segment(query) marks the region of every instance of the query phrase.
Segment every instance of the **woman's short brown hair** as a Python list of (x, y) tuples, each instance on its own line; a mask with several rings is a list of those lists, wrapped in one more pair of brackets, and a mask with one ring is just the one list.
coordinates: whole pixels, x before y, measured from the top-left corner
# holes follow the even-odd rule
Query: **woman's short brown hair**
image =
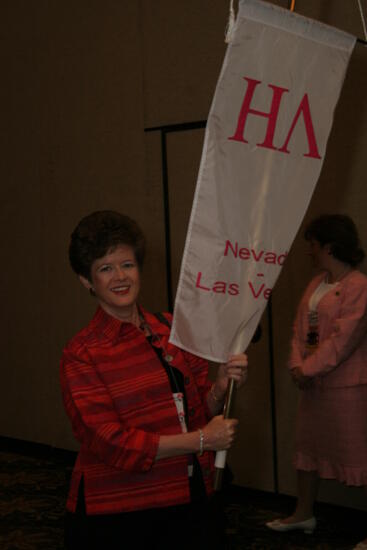
[(137, 223), (129, 217), (114, 211), (104, 210), (106, 211), (96, 211), (81, 219), (72, 233), (69, 248), (69, 261), (74, 272), (90, 280), (91, 270), (92, 263), (97, 259), (101, 258), (110, 250), (115, 248), (119, 245), (129, 245), (134, 251), (135, 257), (139, 267), (141, 270), (143, 264), (145, 253), (145, 238)]
[(361, 248), (357, 229), (353, 221), (349, 216), (338, 214), (323, 215), (311, 221), (306, 228), (304, 235), (306, 240), (315, 240), (321, 244), (321, 246), (329, 245), (331, 254), (337, 259), (354, 267), (360, 263), (364, 258), (365, 254), (362, 248)]

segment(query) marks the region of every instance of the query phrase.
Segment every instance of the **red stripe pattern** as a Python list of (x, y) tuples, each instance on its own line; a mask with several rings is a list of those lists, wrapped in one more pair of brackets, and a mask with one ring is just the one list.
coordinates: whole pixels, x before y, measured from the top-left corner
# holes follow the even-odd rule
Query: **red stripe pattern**
[[(88, 514), (108, 514), (187, 503), (190, 499), (187, 471), (189, 457), (181, 456), (155, 461), (160, 436), (182, 433), (168, 378), (156, 354), (147, 341), (142, 331), (131, 324), (118, 321), (99, 308), (88, 326), (83, 329), (68, 343), (63, 352), (60, 372), (62, 393), (66, 411), (71, 421), (74, 435), (81, 445), (72, 476), (67, 506), (68, 511), (75, 511), (80, 480), (84, 478), (86, 509)], [(207, 362), (168, 343), (169, 327), (163, 324), (153, 315), (140, 310), (152, 332), (154, 345), (162, 348), (167, 361), (183, 373), (188, 406), (188, 427), (190, 432), (204, 426), (210, 417), (206, 405), (206, 395), (210, 388)], [(199, 457), (208, 493), (212, 493), (213, 453), (206, 452)]]

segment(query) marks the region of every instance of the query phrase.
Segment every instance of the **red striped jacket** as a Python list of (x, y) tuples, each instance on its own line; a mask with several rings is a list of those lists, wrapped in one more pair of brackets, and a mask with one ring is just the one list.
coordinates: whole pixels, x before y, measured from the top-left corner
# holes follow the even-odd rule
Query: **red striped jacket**
[[(85, 503), (87, 514), (108, 514), (187, 503), (190, 499), (188, 479), (188, 456), (179, 456), (155, 461), (160, 436), (181, 433), (181, 429), (168, 378), (156, 354), (146, 339), (143, 332), (130, 323), (122, 323), (99, 308), (88, 326), (81, 330), (65, 347), (61, 361), (61, 385), (65, 409), (71, 421), (74, 434), (81, 445), (72, 476), (67, 508), (70, 512), (75, 512), (80, 480), (84, 478)], [(163, 348), (166, 359), (183, 373), (189, 413), (189, 432), (205, 425), (210, 417), (206, 405), (206, 397), (209, 387), (207, 362), (168, 343), (169, 327), (163, 324), (153, 315), (141, 310), (152, 332), (154, 345)], [(200, 461), (208, 494), (212, 493), (213, 463), (213, 453), (205, 452)]]

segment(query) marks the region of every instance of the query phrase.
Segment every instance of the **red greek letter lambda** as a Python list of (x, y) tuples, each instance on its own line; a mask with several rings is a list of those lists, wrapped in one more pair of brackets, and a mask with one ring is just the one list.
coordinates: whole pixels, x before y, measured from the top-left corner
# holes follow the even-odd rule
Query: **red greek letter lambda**
[(296, 125), (298, 118), (302, 112), (305, 125), (309, 148), (309, 152), (303, 156), (308, 157), (321, 159), (318, 149), (314, 130), (313, 126), (307, 92), (303, 98), (300, 104), (292, 123), (291, 127), (287, 136), (284, 144), (279, 150), (280, 152), (289, 153), (289, 151), (287, 148), (292, 134)]
[(246, 77), (244, 77), (248, 84), (245, 96), (243, 101), (238, 119), (236, 131), (233, 136), (227, 139), (248, 143), (244, 136), (246, 122), (248, 114), (251, 114), (268, 118), (268, 124), (265, 138), (263, 142), (257, 144), (257, 146), (280, 151), (289, 154), (288, 145), (299, 117), (302, 112), (309, 148), (309, 152), (303, 156), (321, 159), (317, 146), (315, 134), (312, 121), (310, 108), (307, 94), (305, 94), (298, 108), (283, 146), (280, 149), (274, 146), (273, 141), (281, 100), (284, 93), (289, 91), (288, 89), (272, 85), (267, 86), (273, 90), (273, 95), (270, 112), (268, 113), (254, 109), (250, 107), (255, 90), (260, 81)]

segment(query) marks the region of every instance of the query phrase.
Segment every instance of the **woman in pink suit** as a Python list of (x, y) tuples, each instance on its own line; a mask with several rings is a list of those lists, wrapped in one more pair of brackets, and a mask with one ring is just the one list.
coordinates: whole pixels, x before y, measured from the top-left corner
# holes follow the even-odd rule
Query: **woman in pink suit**
[[(324, 215), (311, 222), (304, 233), (310, 247), (310, 256), (320, 272), (309, 284), (301, 300), (295, 321), (289, 366), (293, 380), (301, 390), (301, 394), (296, 427), (296, 447), (294, 463), (298, 476), (298, 501), (294, 512), (289, 518), (268, 522), (268, 527), (277, 531), (300, 529), (311, 534), (317, 525), (312, 509), (317, 493), (319, 479), (335, 479), (347, 485), (367, 487), (367, 277), (355, 268), (364, 258), (355, 225), (349, 217), (341, 215)], [(367, 539), (355, 548), (367, 548)]]

